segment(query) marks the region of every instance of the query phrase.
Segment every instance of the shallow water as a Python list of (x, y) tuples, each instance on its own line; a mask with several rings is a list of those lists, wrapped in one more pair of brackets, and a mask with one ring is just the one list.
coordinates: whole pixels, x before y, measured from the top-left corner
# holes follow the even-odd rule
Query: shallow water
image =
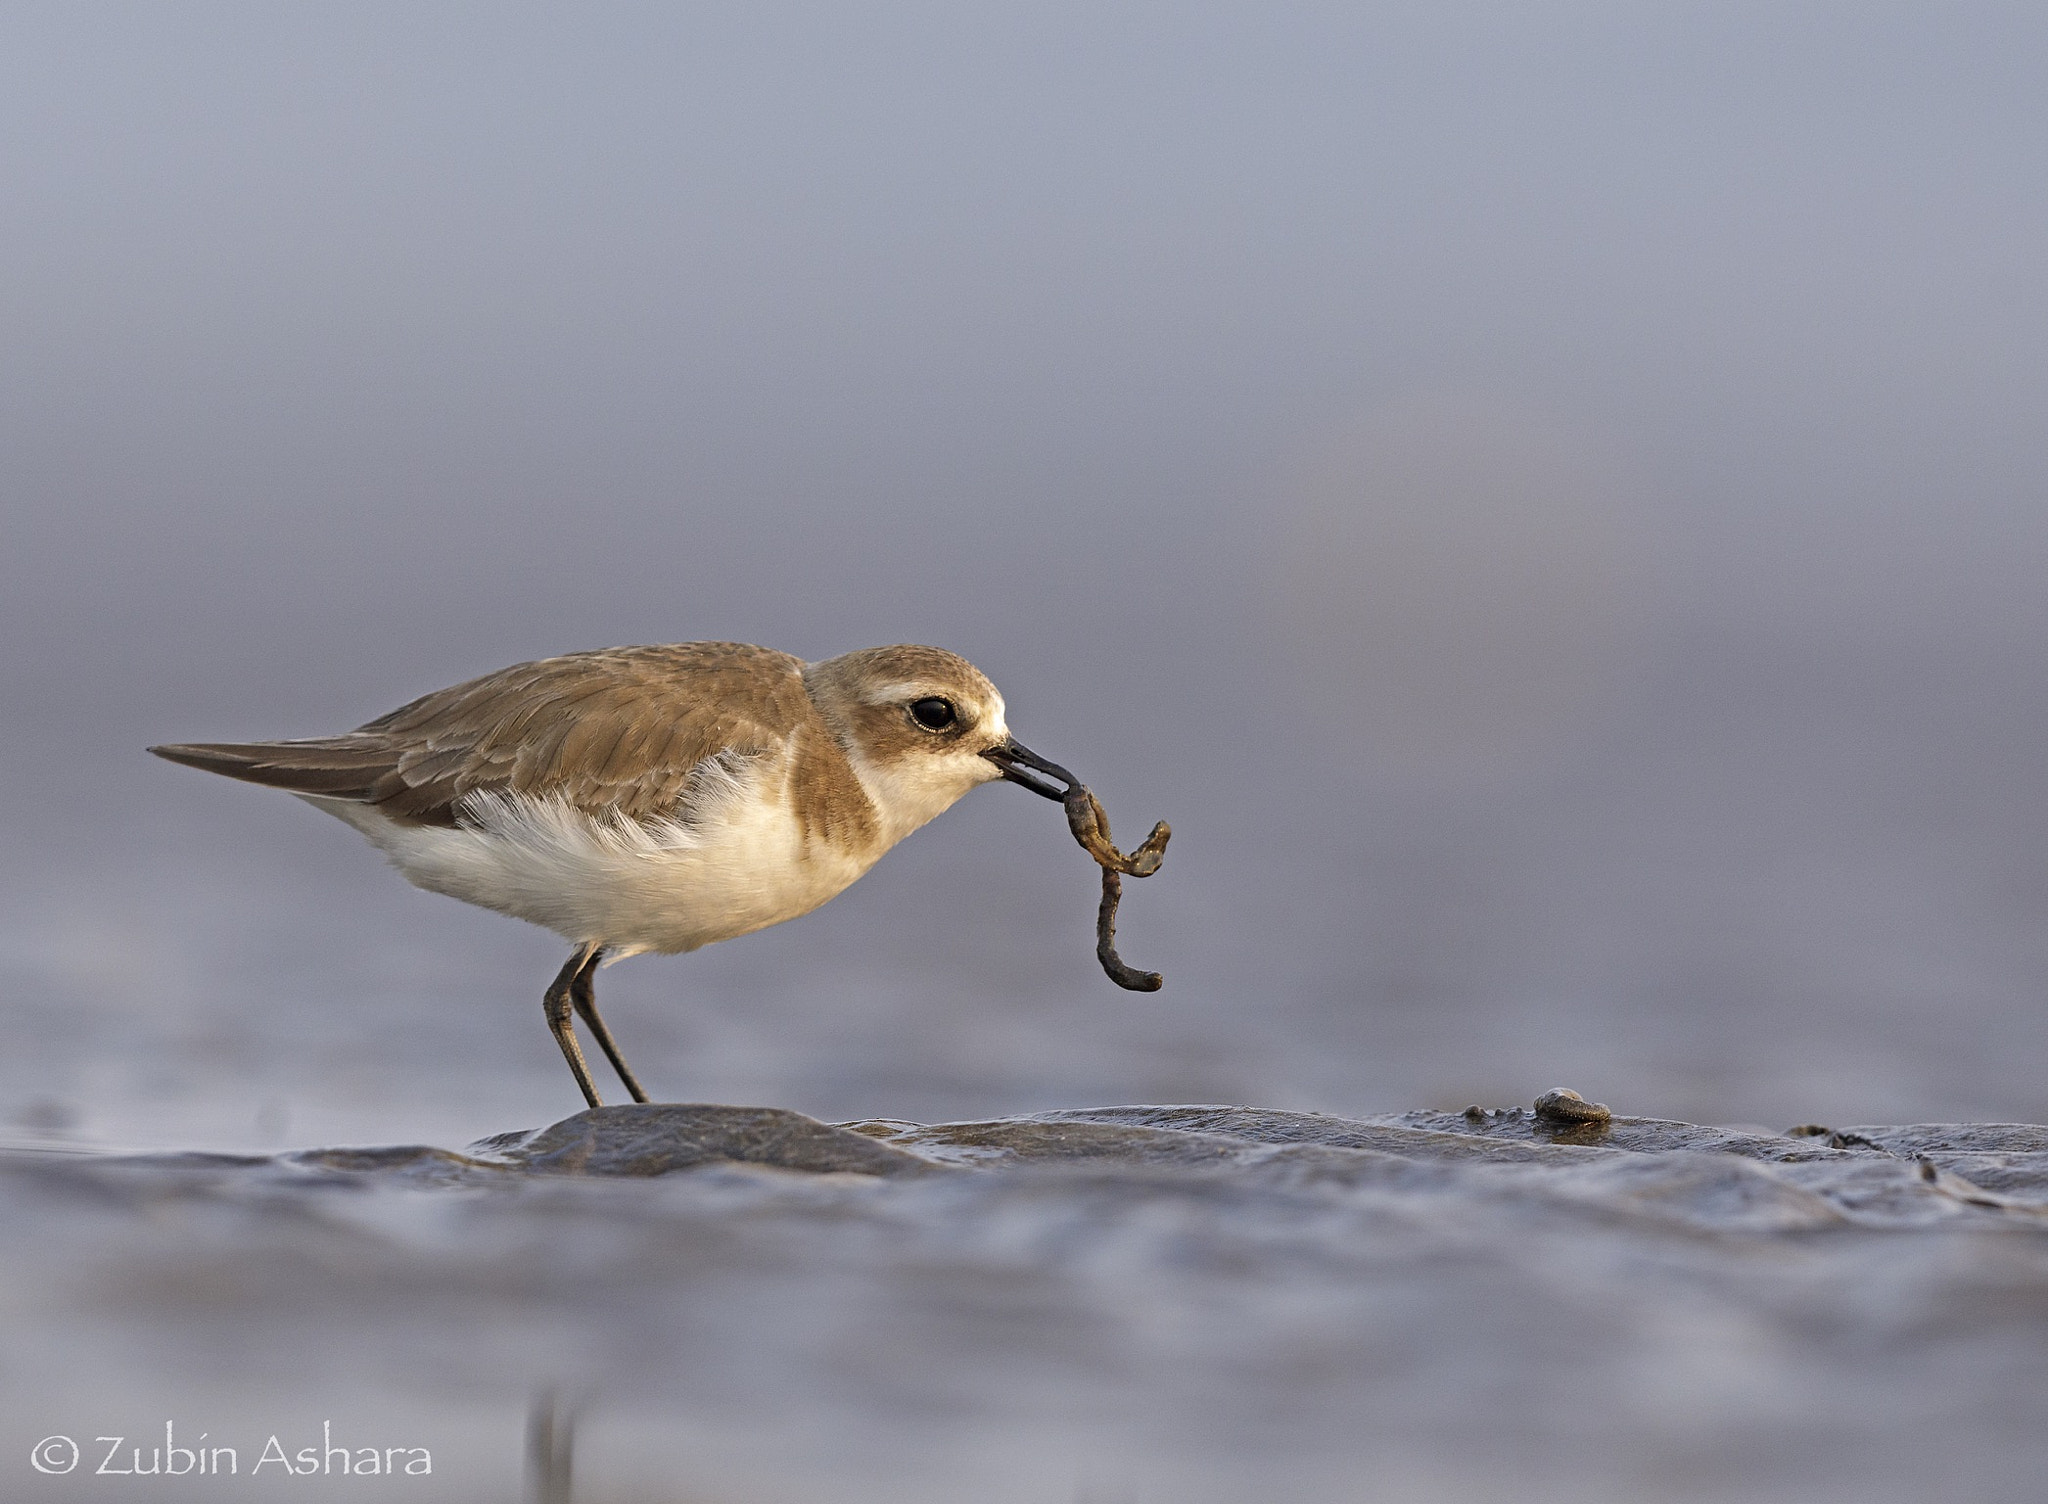
[[(10, 1497), (303, 1497), (309, 1479), (251, 1468), (274, 1434), (286, 1458), (326, 1443), (399, 1461), (426, 1447), (433, 1473), (377, 1481), (412, 1498), (518, 1498), (530, 1417), (548, 1416), (580, 1500), (1495, 1500), (2037, 1498), (2048, 1450), (2048, 1129), (2023, 1125), (1807, 1126), (1798, 1135), (1619, 1117), (1607, 1124), (1560, 1125), (1524, 1109), (1348, 1117), (1223, 1107), (1116, 1107), (933, 1125), (878, 1120), (834, 1126), (776, 1108), (612, 1107), (456, 1150), (411, 1146), (250, 1156), (13, 1151), (0, 1158), (8, 1247), (6, 1407), (20, 1433)], [(239, 1471), (230, 1482), (90, 1476), (114, 1435), (147, 1467), (170, 1421), (175, 1445), (236, 1446)], [(48, 1434), (97, 1448), (72, 1475), (39, 1477), (19, 1457)]]

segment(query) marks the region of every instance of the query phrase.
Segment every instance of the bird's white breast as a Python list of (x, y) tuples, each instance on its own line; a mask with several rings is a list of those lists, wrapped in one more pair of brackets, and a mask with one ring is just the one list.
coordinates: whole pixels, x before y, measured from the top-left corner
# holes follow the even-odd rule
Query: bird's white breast
[(806, 914), (845, 889), (871, 866), (881, 851), (856, 851), (805, 836), (786, 787), (787, 761), (772, 757), (717, 771), (709, 795), (695, 800), (686, 818), (645, 823), (592, 816), (560, 800), (494, 793), (471, 795), (460, 827), (426, 826), (396, 822), (370, 805), (316, 798), (310, 800), (356, 827), (415, 885), (543, 926), (573, 941), (603, 943), (615, 958), (643, 952), (685, 952)]

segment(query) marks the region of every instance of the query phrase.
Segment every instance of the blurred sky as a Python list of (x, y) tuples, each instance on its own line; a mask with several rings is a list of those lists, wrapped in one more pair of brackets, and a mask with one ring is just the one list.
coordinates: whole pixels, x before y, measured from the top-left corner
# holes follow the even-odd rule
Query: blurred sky
[(2043, 776), (2048, 355), (2048, 14), (2025, 5), (374, 5), (12, 6), (0, 67), (0, 673), (10, 800), (0, 858), (0, 965), (17, 1048), (0, 1071), (0, 1120), (125, 1143), (240, 1143), (476, 1135), (560, 1116), (578, 1105), (538, 1015), (553, 939), (403, 888), (349, 832), (284, 799), (151, 761), (149, 741), (323, 734), (513, 660), (614, 643), (736, 637), (816, 657), (883, 641), (932, 641), (969, 654), (1005, 688), (1019, 735), (1090, 779), (1127, 840), (1170, 817), (1174, 855), (1126, 904), (1125, 954), (1170, 978), (1157, 999), (1121, 995), (1092, 971), (1092, 871), (1044, 807), (1001, 789), (975, 796), (816, 917), (700, 955), (608, 971), (613, 1025), (657, 1092), (851, 1115), (956, 1116), (1142, 1097), (1359, 1111), (1514, 1100), (1566, 1083), (1633, 1113), (1768, 1122), (2048, 1116), (2048, 807)]

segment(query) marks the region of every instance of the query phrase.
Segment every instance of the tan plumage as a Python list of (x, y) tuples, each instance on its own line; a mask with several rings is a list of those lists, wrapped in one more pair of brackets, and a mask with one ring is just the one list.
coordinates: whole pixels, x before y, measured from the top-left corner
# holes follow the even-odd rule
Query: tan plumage
[(818, 706), (806, 692), (803, 662), (792, 655), (739, 643), (695, 643), (592, 651), (520, 664), (418, 698), (339, 737), (239, 744), (171, 744), (150, 749), (169, 760), (293, 792), (370, 804), (397, 821), (454, 826), (468, 797), (480, 791), (557, 799), (586, 814), (642, 821), (675, 816), (688, 808), (692, 782), (715, 757), (730, 771), (749, 759), (791, 753), (805, 797), (798, 816), (807, 829), (860, 834), (873, 814)]

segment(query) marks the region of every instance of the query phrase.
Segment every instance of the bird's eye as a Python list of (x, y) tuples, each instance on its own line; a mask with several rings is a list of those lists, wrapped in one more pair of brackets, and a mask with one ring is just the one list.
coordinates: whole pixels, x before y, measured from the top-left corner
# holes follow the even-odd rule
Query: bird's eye
[(924, 729), (935, 732), (946, 730), (956, 724), (957, 712), (951, 701), (939, 697), (928, 697), (912, 702), (909, 708), (910, 715)]

